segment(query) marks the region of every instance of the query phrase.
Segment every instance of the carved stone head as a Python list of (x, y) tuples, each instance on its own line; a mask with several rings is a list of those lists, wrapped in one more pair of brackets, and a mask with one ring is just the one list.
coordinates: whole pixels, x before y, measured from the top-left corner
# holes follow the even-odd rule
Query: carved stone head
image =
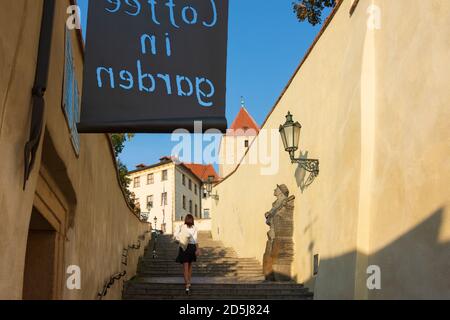
[(277, 185), (277, 188), (275, 189), (274, 196), (277, 196), (275, 197), (280, 198), (282, 196), (287, 197), (285, 198), (289, 197), (289, 191), (285, 184), (281, 184), (283, 185)]

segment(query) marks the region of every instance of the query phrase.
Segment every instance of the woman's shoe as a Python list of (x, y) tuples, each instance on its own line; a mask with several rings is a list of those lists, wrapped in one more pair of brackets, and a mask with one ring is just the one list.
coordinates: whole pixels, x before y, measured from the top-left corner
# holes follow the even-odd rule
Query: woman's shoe
[(185, 291), (187, 296), (188, 295), (190, 294), (190, 291), (191, 285), (189, 285), (191, 284), (187, 285)]

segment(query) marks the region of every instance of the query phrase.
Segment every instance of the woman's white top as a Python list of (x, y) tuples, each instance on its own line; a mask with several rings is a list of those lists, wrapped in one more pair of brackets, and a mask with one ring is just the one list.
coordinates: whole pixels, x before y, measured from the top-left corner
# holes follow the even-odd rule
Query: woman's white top
[(190, 244), (194, 244), (194, 245), (198, 243), (198, 230), (196, 226), (195, 225), (190, 228), (186, 225), (185, 224), (181, 226), (180, 227), (176, 233), (175, 236), (176, 239), (179, 239), (181, 234), (185, 234), (189, 236), (189, 240), (188, 243)]

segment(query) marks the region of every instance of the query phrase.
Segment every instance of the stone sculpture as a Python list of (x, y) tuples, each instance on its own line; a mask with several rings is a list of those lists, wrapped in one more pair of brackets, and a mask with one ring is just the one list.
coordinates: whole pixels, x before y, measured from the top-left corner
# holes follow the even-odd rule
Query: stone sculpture
[(284, 185), (278, 185), (273, 194), (277, 199), (273, 204), (271, 210), (265, 214), (266, 224), (271, 227), (267, 234), (268, 237), (263, 262), (264, 273), (267, 281), (287, 281), (292, 280), (293, 246), (293, 216), (295, 196), (289, 196), (289, 189)]

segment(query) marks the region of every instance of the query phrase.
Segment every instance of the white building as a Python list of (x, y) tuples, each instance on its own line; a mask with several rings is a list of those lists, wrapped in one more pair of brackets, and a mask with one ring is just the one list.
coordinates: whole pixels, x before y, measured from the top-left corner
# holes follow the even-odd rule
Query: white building
[(221, 178), (224, 178), (234, 171), (249, 148), (250, 145), (258, 134), (259, 134), (260, 128), (256, 122), (245, 108), (244, 102), (242, 102), (241, 108), (236, 118), (230, 128), (228, 129), (226, 134), (222, 137), (219, 152), (219, 174)]
[(209, 203), (209, 198), (205, 197), (204, 184), (207, 180), (209, 174), (214, 177), (217, 182), (217, 176), (213, 167), (208, 165), (186, 164), (183, 163), (179, 164), (169, 157), (162, 157), (159, 163), (150, 166), (142, 165), (137, 166), (136, 170), (129, 172), (129, 177), (131, 181), (129, 188), (135, 199), (136, 205), (140, 207), (142, 213), (148, 213), (148, 219), (153, 225), (156, 217), (156, 229), (165, 231), (165, 233), (172, 234), (176, 226), (183, 222), (186, 215), (191, 214), (196, 218), (196, 223), (202, 230), (210, 230), (210, 221), (211, 215)]

